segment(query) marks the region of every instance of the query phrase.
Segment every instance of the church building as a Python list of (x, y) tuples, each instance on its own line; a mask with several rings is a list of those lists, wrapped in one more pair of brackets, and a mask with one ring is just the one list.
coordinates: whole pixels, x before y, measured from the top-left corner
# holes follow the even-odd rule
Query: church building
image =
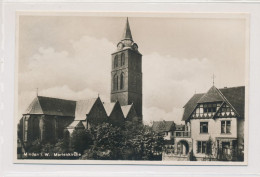
[(133, 40), (128, 20), (127, 18), (123, 36), (117, 45), (116, 52), (112, 53), (111, 89), (111, 103), (106, 103), (102, 102), (99, 96), (97, 98), (84, 100), (68, 100), (41, 96), (37, 96), (32, 102), (24, 113), (18, 124), (18, 137), (19, 141), (26, 145), (36, 140), (47, 142), (54, 142), (64, 137), (64, 132), (69, 132), (70, 134), (77, 129), (89, 129), (105, 122), (107, 122), (115, 126), (123, 126), (125, 121), (132, 121), (142, 123), (142, 56), (138, 49), (138, 45)]

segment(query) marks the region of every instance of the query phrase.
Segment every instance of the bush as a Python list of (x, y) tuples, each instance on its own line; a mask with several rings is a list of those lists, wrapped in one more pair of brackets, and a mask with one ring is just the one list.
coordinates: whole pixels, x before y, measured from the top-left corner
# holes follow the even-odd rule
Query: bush
[(122, 127), (115, 127), (109, 124), (105, 123), (91, 129), (91, 133), (93, 136), (93, 145), (90, 149), (86, 151), (82, 157), (82, 159), (96, 159), (109, 160), (161, 160), (161, 156), (163, 144), (164, 141), (162, 136), (157, 134), (152, 131), (151, 127), (146, 126), (138, 124), (138, 125), (130, 122), (126, 122), (126, 126), (121, 128)]
[(34, 141), (32, 143), (26, 147), (27, 151), (27, 152), (34, 153), (40, 153), (42, 148), (42, 144), (40, 140), (38, 139)]
[(83, 154), (81, 153), (85, 152), (83, 151), (87, 149), (91, 146), (92, 142), (92, 139), (91, 134), (87, 131), (83, 129), (75, 129), (77, 130), (73, 131), (71, 139), (71, 147), (73, 151)]

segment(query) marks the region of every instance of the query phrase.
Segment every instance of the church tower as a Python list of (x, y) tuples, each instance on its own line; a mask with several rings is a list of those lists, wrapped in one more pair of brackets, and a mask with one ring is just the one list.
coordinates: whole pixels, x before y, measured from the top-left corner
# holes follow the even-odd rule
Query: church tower
[(135, 108), (137, 114), (140, 119), (142, 119), (142, 54), (138, 50), (138, 46), (133, 40), (128, 20), (127, 18), (125, 27), (121, 41), (117, 45), (117, 51), (112, 54), (112, 60), (111, 83), (111, 102), (119, 101), (121, 106), (133, 104)]

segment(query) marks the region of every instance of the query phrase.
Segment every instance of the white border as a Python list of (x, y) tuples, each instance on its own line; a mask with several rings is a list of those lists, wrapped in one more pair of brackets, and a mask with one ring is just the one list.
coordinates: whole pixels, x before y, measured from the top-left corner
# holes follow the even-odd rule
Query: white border
[[(206, 3), (191, 4), (169, 3), (162, 4), (146, 3), (126, 3), (122, 4), (116, 3), (46, 3), (39, 4), (29, 3), (5, 3), (3, 11), (4, 24), (3, 29), (5, 31), (4, 40), (4, 52), (2, 55), (5, 59), (5, 63), (4, 71), (1, 77), (4, 84), (4, 94), (0, 93), (4, 104), (4, 109), (0, 111), (3, 118), (0, 122), (1, 150), (1, 171), (3, 175), (14, 176), (56, 176), (60, 175), (67, 176), (106, 176), (111, 174), (111, 176), (132, 176), (136, 175), (141, 176), (199, 176), (203, 175), (226, 176), (234, 176), (238, 175), (243, 176), (256, 176), (259, 171), (259, 165), (260, 155), (259, 150), (260, 144), (260, 140), (258, 136), (259, 132), (259, 116), (258, 100), (260, 100), (260, 69), (260, 52), (259, 48), (260, 44), (260, 4), (253, 4), (238, 3), (234, 4), (228, 3), (224, 4)], [(251, 38), (250, 45), (250, 74), (249, 102), (250, 106), (249, 111), (249, 135), (248, 166), (186, 166), (156, 166), (136, 165), (132, 166), (126, 165), (110, 165), (106, 166), (102, 165), (92, 165), (88, 166), (84, 165), (49, 165), (45, 166), (41, 165), (18, 165), (12, 163), (13, 149), (13, 137), (14, 97), (14, 43), (15, 11), (22, 11), (27, 10), (34, 11), (38, 10), (43, 11), (49, 10), (76, 11), (145, 11), (170, 12), (168, 11), (180, 12), (192, 12), (196, 13), (213, 12), (219, 12), (250, 13), (251, 19), (251, 23), (250, 34)]]

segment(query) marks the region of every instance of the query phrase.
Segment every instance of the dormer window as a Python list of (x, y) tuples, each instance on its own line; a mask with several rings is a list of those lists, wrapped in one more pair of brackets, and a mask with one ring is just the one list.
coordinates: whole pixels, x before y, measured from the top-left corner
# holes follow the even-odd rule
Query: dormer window
[(202, 104), (199, 104), (193, 114), (193, 117), (197, 118), (198, 117), (206, 117), (214, 115), (215, 112), (216, 114), (216, 112), (220, 107), (221, 104), (219, 103), (206, 103)]
[(204, 113), (209, 113), (216, 112), (216, 109), (217, 105), (215, 104), (204, 104)]

